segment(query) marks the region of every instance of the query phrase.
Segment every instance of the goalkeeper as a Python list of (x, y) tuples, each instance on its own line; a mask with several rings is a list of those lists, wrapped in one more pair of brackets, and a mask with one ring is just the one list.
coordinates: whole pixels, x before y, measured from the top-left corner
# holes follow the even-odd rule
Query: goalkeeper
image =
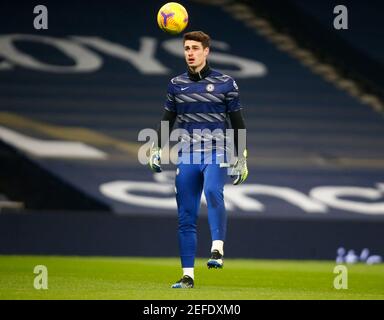
[[(230, 77), (210, 68), (207, 60), (210, 44), (210, 36), (200, 31), (195, 31), (184, 34), (183, 42), (185, 59), (188, 67), (187, 72), (172, 79), (168, 86), (167, 97), (162, 121), (166, 121), (171, 131), (176, 119), (179, 127), (187, 132), (179, 137), (182, 147), (179, 154), (175, 183), (176, 198), (178, 209), (178, 238), (183, 275), (181, 279), (172, 285), (172, 288), (194, 288), (194, 265), (197, 242), (196, 227), (202, 191), (205, 195), (208, 209), (208, 217), (212, 240), (211, 255), (207, 263), (208, 268), (223, 268), (224, 243), (226, 234), (227, 219), (224, 203), (223, 191), (228, 169), (225, 164), (228, 162), (227, 153), (229, 145), (225, 134), (230, 119), (234, 132), (234, 141), (237, 158), (230, 170), (234, 185), (241, 184), (247, 177), (248, 173), (246, 160), (247, 154), (245, 143), (238, 143), (239, 129), (245, 129), (239, 98), (238, 84)], [(150, 156), (149, 165), (154, 172), (161, 172), (161, 130), (159, 126), (158, 133), (158, 144), (152, 147)], [(195, 129), (200, 129), (201, 135), (194, 133)], [(204, 129), (215, 134), (204, 134)], [(218, 135), (217, 132), (225, 132)]]

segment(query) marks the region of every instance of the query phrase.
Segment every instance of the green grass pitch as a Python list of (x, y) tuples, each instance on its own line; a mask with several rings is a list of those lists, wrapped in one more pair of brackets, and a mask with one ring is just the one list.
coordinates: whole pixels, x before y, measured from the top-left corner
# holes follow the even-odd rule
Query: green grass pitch
[[(348, 289), (334, 289), (333, 284), (335, 276), (334, 272), (335, 262), (226, 259), (223, 270), (207, 270), (204, 259), (197, 259), (195, 271), (195, 289), (170, 289), (171, 283), (179, 279), (181, 274), (179, 258), (120, 258), (86, 257), (28, 256), (0, 256), (0, 299), (124, 299), (147, 300), (195, 300), (232, 300), (243, 299), (247, 300), (272, 299), (384, 299), (384, 264), (370, 266), (362, 264), (348, 265)], [(33, 272), (35, 265), (45, 265), (48, 270), (48, 290), (36, 290), (33, 285), (36, 276)]]

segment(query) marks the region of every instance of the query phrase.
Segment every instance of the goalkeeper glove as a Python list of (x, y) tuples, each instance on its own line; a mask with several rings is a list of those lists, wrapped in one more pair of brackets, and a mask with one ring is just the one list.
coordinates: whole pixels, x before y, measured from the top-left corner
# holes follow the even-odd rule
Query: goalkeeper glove
[(237, 159), (235, 163), (232, 168), (231, 174), (231, 178), (234, 178), (233, 185), (237, 185), (243, 183), (246, 179), (248, 175), (247, 160), (247, 150), (244, 150), (243, 155), (243, 157)]
[(152, 147), (150, 151), (150, 156), (148, 164), (152, 171), (155, 172), (161, 172), (161, 148), (157, 147), (153, 147), (155, 146), (153, 144)]

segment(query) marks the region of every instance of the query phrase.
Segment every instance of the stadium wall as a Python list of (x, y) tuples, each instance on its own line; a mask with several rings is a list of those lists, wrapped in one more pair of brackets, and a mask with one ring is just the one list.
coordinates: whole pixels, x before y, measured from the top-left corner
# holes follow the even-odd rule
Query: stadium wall
[[(29, 212), (3, 211), (0, 215), (0, 254), (67, 255), (118, 256), (178, 256), (177, 229), (177, 217), (142, 215), (119, 216), (104, 212), (87, 213), (83, 212)], [(311, 217), (306, 219), (300, 218), (283, 219), (262, 217), (258, 218), (238, 218), (230, 217), (228, 223), (228, 231), (226, 245), (226, 256), (234, 258), (291, 259), (316, 259), (333, 260), (336, 256), (336, 249), (341, 246), (359, 253), (364, 248), (369, 248), (371, 253), (383, 255), (384, 241), (382, 234), (384, 220), (372, 218), (348, 220)], [(200, 217), (198, 236), (198, 256), (207, 258), (210, 248), (210, 238), (207, 217)]]
[(67, 184), (63, 179), (49, 171), (42, 168), (31, 158), (12, 147), (0, 141), (0, 190), (14, 200), (22, 201), (27, 209), (58, 210), (89, 210), (104, 211), (111, 210), (107, 205), (87, 195), (83, 192), (72, 185)]

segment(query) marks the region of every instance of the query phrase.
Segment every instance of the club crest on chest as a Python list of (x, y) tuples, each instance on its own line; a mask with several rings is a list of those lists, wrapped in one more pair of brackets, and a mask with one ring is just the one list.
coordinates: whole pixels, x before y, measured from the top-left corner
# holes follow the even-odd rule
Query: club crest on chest
[(209, 92), (213, 92), (215, 88), (216, 87), (212, 84), (208, 84), (206, 87), (206, 91)]

